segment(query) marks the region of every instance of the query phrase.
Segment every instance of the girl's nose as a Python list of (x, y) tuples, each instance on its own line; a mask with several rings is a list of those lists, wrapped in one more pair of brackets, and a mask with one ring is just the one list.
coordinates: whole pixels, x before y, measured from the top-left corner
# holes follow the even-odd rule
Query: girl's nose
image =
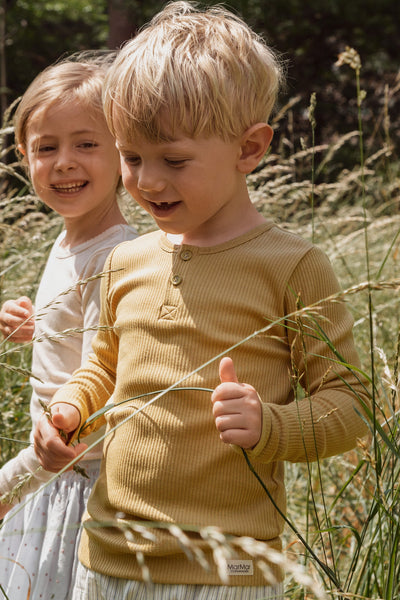
[(55, 162), (54, 167), (57, 171), (62, 171), (60, 172), (68, 171), (76, 167), (76, 161), (71, 150), (65, 149), (60, 149), (57, 153)]

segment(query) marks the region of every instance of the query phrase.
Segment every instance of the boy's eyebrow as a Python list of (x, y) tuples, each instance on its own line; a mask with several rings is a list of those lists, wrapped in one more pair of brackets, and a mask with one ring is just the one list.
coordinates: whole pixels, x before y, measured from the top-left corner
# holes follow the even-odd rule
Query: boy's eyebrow
[(132, 152), (132, 148), (130, 148), (128, 144), (126, 144), (122, 143), (117, 140), (116, 141), (116, 146), (118, 151), (128, 152), (128, 151)]
[[(166, 141), (154, 142), (153, 143), (161, 152), (175, 150), (184, 152), (189, 151), (190, 148), (186, 142), (184, 138), (177, 137)], [(120, 141), (116, 138), (116, 146), (119, 151), (124, 152), (128, 152), (133, 153), (140, 152), (140, 143), (136, 143), (127, 141)]]

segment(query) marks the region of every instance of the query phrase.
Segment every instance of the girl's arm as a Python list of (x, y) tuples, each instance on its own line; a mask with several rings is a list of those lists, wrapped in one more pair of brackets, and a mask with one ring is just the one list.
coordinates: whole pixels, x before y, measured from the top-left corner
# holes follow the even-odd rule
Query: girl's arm
[(22, 450), (13, 458), (6, 463), (0, 470), (0, 519), (4, 518), (8, 511), (22, 499), (26, 494), (34, 492), (44, 483), (50, 480), (53, 474), (43, 469), (39, 462), (34, 450), (33, 444)]
[(79, 412), (74, 406), (63, 403), (52, 404), (52, 421), (44, 414), (39, 421), (34, 434), (34, 446), (37, 457), (40, 463), (45, 470), (52, 472), (58, 472), (76, 458), (78, 459), (81, 452), (87, 448), (86, 444), (80, 443), (73, 447), (68, 444), (73, 434), (79, 426), (81, 420)]

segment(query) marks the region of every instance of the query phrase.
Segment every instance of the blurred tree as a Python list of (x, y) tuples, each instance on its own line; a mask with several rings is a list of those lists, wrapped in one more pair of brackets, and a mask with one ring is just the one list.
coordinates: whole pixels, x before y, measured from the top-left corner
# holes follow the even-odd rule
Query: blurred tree
[(7, 78), (8, 104), (22, 93), (38, 72), (64, 54), (90, 48), (106, 47), (108, 31), (108, 22), (104, 0), (7, 0), (3, 0), (5, 7), (5, 59)]
[[(376, 112), (381, 111), (382, 91), (386, 83), (392, 85), (399, 70), (400, 56), (400, 38), (398, 31), (400, 20), (400, 0), (307, 0), (246, 0), (226, 0), (226, 6), (240, 13), (253, 28), (264, 36), (269, 44), (282, 54), (288, 65), (288, 97), (300, 94), (302, 105), (296, 110), (298, 122), (307, 111), (308, 103), (312, 91), (317, 93), (317, 134), (324, 138), (330, 133), (346, 131), (355, 124), (354, 75), (350, 69), (337, 70), (334, 65), (338, 55), (348, 44), (359, 52), (363, 64), (362, 83), (375, 103), (368, 117), (373, 121)], [(0, 51), (2, 55), (0, 85), (8, 90), (7, 96), (3, 95), (3, 106), (18, 97), (39, 71), (65, 53), (91, 48), (115, 48), (134, 35), (141, 26), (160, 10), (167, 0), (57, 0), (0, 0), (5, 15), (5, 30), (2, 36), (0, 15)], [(305, 117), (299, 131), (300, 136), (310, 128)], [(216, 1), (206, 0), (199, 4), (214, 5)]]
[(158, 0), (146, 0), (146, 3), (139, 0), (108, 0), (109, 31), (108, 46), (113, 49), (120, 46), (123, 42), (134, 36), (139, 28), (145, 23), (151, 19), (153, 15), (161, 9), (164, 3)]
[(3, 114), (7, 107), (7, 90), (6, 86), (7, 80), (7, 76), (5, 52), (5, 26), (6, 4), (6, 0), (1, 0), (0, 9), (0, 115)]
[[(297, 113), (306, 115), (311, 92), (317, 93), (317, 110), (318, 134), (325, 138), (335, 132), (340, 133), (356, 126), (357, 120), (354, 84), (354, 73), (349, 69), (338, 70), (335, 66), (338, 54), (348, 46), (354, 47), (359, 53), (363, 64), (362, 73), (362, 84), (367, 89), (369, 97), (374, 97), (367, 118), (374, 128), (374, 113), (380, 111), (385, 83), (394, 84), (400, 62), (400, 0), (394, 0), (315, 0), (262, 0), (226, 0), (225, 5), (238, 13), (279, 52), (287, 63), (288, 79), (287, 97), (300, 95), (303, 103)], [(109, 0), (110, 32), (110, 46), (115, 47), (131, 36), (166, 3), (161, 0)], [(309, 124), (306, 117), (297, 121), (298, 137), (306, 135), (309, 130)], [(202, 5), (214, 5), (217, 1), (203, 0)]]

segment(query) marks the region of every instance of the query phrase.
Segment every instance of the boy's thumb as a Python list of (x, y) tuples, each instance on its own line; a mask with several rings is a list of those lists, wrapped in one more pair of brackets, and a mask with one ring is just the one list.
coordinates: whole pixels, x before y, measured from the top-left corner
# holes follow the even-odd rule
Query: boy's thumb
[(228, 382), (232, 382), (239, 383), (239, 381), (237, 377), (232, 359), (228, 357), (224, 357), (221, 361), (219, 367), (219, 374), (221, 382), (222, 383)]

